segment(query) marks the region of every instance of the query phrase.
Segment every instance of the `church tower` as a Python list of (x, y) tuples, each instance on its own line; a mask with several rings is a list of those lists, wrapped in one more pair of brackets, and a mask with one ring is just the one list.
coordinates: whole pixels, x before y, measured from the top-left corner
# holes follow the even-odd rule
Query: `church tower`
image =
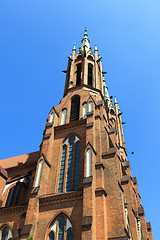
[(90, 40), (86, 28), (80, 47), (77, 52), (75, 44), (68, 60), (64, 90), (64, 95), (58, 106), (55, 106), (50, 110), (43, 135), (43, 139), (39, 151), (3, 160), (0, 161), (0, 240), (12, 239), (59, 240), (153, 240), (150, 222), (146, 223), (144, 210), (141, 203), (141, 199), (138, 189), (136, 177), (132, 177), (130, 165), (127, 156), (120, 111), (117, 100), (113, 104), (106, 85), (104, 77), (105, 73), (102, 69), (102, 61), (96, 45), (93, 53), (90, 44)]

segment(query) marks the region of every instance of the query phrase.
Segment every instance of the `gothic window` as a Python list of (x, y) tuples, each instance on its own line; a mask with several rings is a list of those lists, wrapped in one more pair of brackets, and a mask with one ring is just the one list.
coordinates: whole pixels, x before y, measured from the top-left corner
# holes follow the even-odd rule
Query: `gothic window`
[(76, 191), (77, 190), (79, 189), (79, 181), (80, 161), (80, 151), (81, 145), (78, 137), (72, 136), (70, 138), (66, 140), (63, 146), (62, 150), (61, 165), (60, 170), (59, 181), (58, 192), (60, 193), (64, 191), (68, 192), (72, 190)]
[(49, 235), (48, 240), (73, 240), (73, 230), (72, 225), (70, 221), (65, 215), (61, 214), (61, 215), (57, 217), (55, 221), (54, 221), (52, 225), (51, 223), (50, 231)]
[(79, 86), (81, 83), (81, 63), (77, 64), (77, 73), (76, 82), (76, 86)]
[(38, 187), (39, 185), (41, 174), (43, 162), (43, 161), (42, 159), (39, 163), (38, 168), (36, 179), (35, 187)]
[(87, 117), (87, 103), (84, 103), (83, 106), (83, 119), (86, 119)]
[(8, 193), (7, 199), (5, 205), (5, 207), (10, 206), (12, 206), (16, 204), (19, 204), (20, 196), (23, 187), (21, 183), (17, 183), (14, 187), (10, 188), (9, 192)]
[(52, 123), (53, 121), (54, 116), (54, 112), (53, 111), (50, 115), (49, 123)]
[(62, 125), (66, 123), (66, 117), (67, 109), (63, 109), (62, 114), (61, 125)]
[(93, 111), (92, 110), (92, 102), (90, 100), (89, 105), (89, 112)]
[(93, 65), (89, 63), (88, 66), (88, 85), (91, 86), (93, 85)]
[(71, 109), (70, 118), (70, 122), (76, 121), (79, 120), (79, 116), (80, 104), (80, 97), (79, 96), (75, 96), (72, 98), (71, 105)]
[(92, 176), (91, 175), (91, 150), (89, 149), (87, 150), (86, 159), (86, 177)]
[(10, 230), (6, 225), (0, 232), (1, 240), (12, 240), (12, 234)]

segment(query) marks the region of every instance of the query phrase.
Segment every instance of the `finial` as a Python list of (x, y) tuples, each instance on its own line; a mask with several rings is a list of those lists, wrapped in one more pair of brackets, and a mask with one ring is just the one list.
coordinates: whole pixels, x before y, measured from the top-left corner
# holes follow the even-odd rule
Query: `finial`
[(116, 97), (115, 95), (115, 103), (118, 103)]
[(95, 51), (98, 50), (97, 45), (96, 43), (95, 46)]
[(81, 48), (82, 52), (85, 45), (88, 49), (89, 51), (90, 47), (90, 39), (88, 37), (87, 29), (85, 26), (85, 31), (84, 36), (81, 42), (82, 42)]
[(105, 78), (103, 74), (103, 81), (105, 84)]
[(73, 51), (74, 50), (76, 50), (76, 43), (74, 43)]
[(70, 59), (72, 59), (72, 54), (70, 54)]

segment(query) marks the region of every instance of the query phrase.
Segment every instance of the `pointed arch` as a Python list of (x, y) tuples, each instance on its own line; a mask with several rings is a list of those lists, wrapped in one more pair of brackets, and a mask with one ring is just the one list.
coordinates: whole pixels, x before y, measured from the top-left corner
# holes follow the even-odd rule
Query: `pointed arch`
[(0, 229), (1, 236), (1, 240), (11, 240), (13, 235), (12, 234), (11, 227), (8, 225), (7, 224), (3, 225)]
[(69, 215), (66, 213), (62, 211), (53, 218), (50, 222), (47, 228), (48, 230), (46, 232), (46, 239), (49, 240), (65, 240), (63, 239), (73, 240), (73, 233), (74, 235), (73, 226), (73, 222)]

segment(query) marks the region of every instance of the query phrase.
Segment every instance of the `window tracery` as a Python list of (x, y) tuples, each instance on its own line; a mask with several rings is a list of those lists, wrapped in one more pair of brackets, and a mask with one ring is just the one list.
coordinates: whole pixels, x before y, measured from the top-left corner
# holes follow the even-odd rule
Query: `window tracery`
[(0, 236), (1, 238), (0, 239), (3, 240), (12, 240), (12, 235), (11, 230), (7, 227), (9, 226), (5, 226), (0, 232)]
[(48, 238), (48, 240), (73, 240), (73, 230), (72, 225), (69, 219), (69, 218), (62, 214), (61, 215), (57, 217), (53, 224), (51, 224), (50, 230)]
[(59, 181), (58, 192), (60, 193), (64, 191), (68, 192), (72, 190), (76, 190), (75, 191), (79, 189), (79, 181), (80, 161), (80, 155), (81, 145), (78, 137), (74, 136), (71, 136), (70, 138), (66, 140), (62, 148), (61, 166), (60, 169)]

